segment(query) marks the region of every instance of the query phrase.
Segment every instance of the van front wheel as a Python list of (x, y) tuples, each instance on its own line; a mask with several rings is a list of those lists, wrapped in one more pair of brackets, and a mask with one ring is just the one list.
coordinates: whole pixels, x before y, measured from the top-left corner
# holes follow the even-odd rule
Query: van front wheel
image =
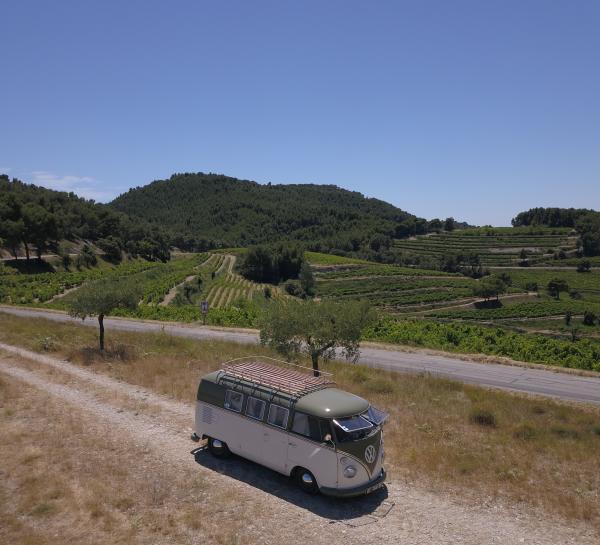
[(308, 470), (300, 467), (296, 471), (294, 476), (296, 483), (300, 489), (309, 494), (316, 494), (318, 491), (318, 486), (315, 478), (313, 474)]
[(208, 440), (208, 449), (212, 455), (218, 458), (224, 458), (229, 457), (231, 453), (226, 443), (220, 440), (209, 437)]

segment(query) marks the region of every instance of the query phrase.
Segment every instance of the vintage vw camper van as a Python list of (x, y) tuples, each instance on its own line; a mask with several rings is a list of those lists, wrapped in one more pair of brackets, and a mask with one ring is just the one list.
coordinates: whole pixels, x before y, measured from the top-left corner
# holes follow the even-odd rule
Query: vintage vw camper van
[(387, 415), (369, 404), (365, 399), (336, 388), (330, 376), (315, 377), (298, 369), (273, 365), (256, 359), (224, 364), (222, 369), (209, 374), (202, 378), (198, 387), (193, 440), (207, 439), (210, 452), (219, 458), (232, 452), (293, 478), (300, 488), (310, 493), (320, 492), (332, 496), (354, 496), (368, 493), (381, 486), (385, 479), (382, 427)]

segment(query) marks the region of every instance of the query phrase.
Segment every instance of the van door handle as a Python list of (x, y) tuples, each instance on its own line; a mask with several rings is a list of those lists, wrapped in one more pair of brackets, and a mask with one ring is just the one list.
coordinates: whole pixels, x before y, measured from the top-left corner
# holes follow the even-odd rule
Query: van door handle
[(297, 446), (296, 443), (289, 442), (288, 445), (291, 446), (295, 447)]

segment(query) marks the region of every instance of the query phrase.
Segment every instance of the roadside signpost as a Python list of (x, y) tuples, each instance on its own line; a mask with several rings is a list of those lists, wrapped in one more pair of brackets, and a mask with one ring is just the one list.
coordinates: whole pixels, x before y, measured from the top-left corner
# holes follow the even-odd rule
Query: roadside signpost
[(209, 304), (207, 300), (202, 300), (200, 304), (202, 316), (203, 316), (203, 325), (207, 324), (206, 323), (206, 316), (208, 312), (209, 308)]

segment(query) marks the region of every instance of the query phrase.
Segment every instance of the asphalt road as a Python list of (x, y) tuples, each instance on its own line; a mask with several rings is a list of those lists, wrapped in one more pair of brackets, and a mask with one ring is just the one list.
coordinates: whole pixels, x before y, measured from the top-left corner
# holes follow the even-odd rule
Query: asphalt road
[[(561, 399), (600, 404), (600, 377), (586, 377), (562, 372), (516, 366), (469, 361), (449, 356), (416, 352), (412, 353), (375, 347), (371, 344), (361, 348), (360, 363), (376, 368), (408, 373), (425, 373), (467, 383), (532, 394), (556, 397)], [(105, 318), (105, 326), (108, 330), (113, 329), (144, 332), (163, 331), (174, 335), (198, 339), (215, 339), (246, 344), (258, 344), (258, 334), (252, 331), (219, 329), (194, 325), (158, 322), (138, 321), (127, 319)], [(81, 324), (81, 320), (76, 320), (63, 313), (16, 307), (0, 306), (0, 312), (27, 317), (39, 317), (62, 322), (75, 322)], [(96, 328), (98, 322), (89, 319), (82, 323)]]

